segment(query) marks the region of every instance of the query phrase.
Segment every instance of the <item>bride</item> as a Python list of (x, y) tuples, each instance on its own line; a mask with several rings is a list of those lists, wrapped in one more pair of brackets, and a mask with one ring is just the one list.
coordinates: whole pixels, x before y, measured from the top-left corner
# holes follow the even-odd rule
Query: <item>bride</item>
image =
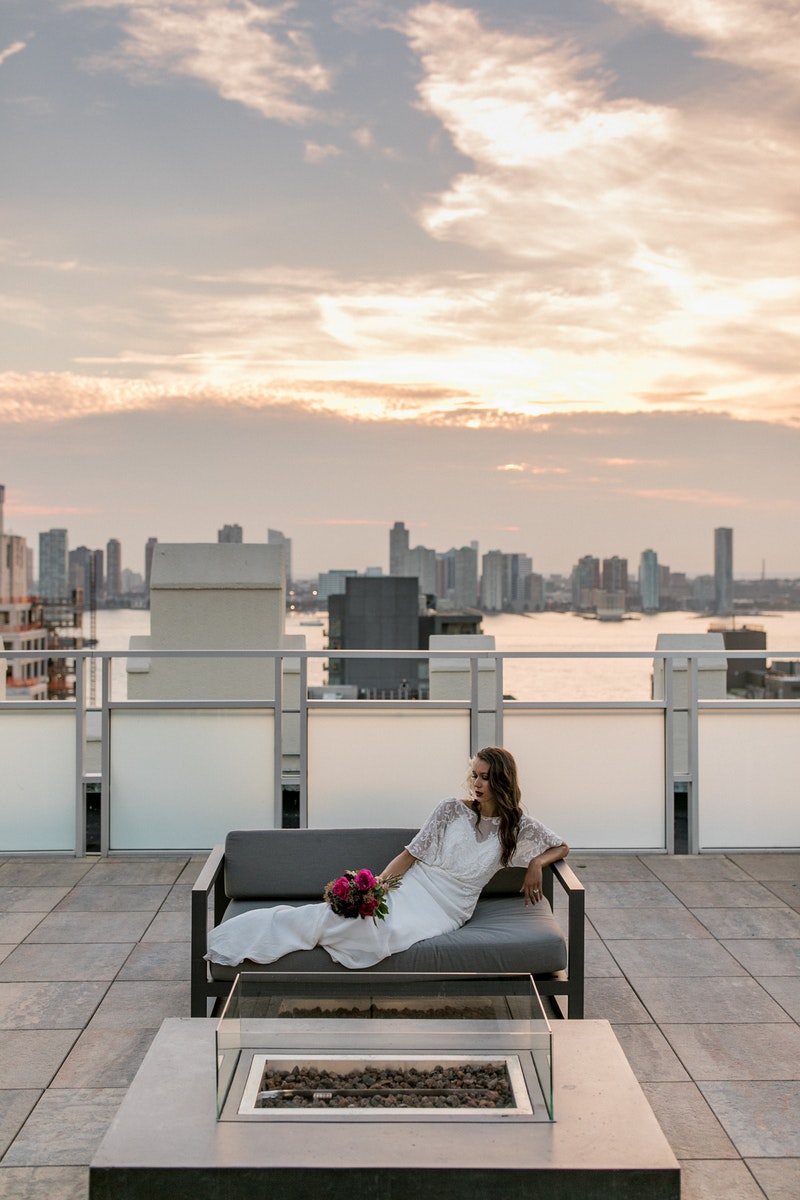
[(326, 902), (296, 906), (283, 905), (252, 910), (229, 919), (209, 932), (207, 960), (230, 967), (246, 960), (270, 964), (290, 952), (322, 945), (334, 961), (354, 970), (368, 967), (420, 940), (453, 931), (470, 919), (482, 888), (501, 866), (521, 866), (527, 868), (521, 890), (526, 905), (538, 903), (542, 896), (542, 869), (569, 854), (565, 841), (522, 811), (515, 759), (508, 751), (497, 746), (480, 750), (472, 760), (466, 799), (447, 799), (439, 803), (420, 831), (377, 877), (381, 883), (391, 877), (402, 877), (402, 886), (387, 893), (388, 915), (381, 921), (344, 918), (334, 913)]

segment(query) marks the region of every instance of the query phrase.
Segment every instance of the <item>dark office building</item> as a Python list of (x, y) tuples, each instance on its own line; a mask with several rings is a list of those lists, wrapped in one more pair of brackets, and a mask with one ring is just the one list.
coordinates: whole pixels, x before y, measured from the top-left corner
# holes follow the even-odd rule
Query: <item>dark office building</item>
[[(406, 650), (418, 648), (419, 616), (418, 582), (415, 577), (376, 577), (357, 576), (346, 578), (346, 593), (329, 597), (329, 649), (377, 649)], [(379, 699), (419, 695), (419, 661), (411, 659), (338, 660), (332, 657), (329, 661), (329, 683), (357, 685), (360, 696)]]
[(737, 629), (722, 630), (723, 641), (726, 649), (741, 652), (751, 650), (764, 652), (749, 659), (729, 659), (727, 665), (727, 691), (744, 690), (754, 685), (763, 687), (767, 668), (766, 652), (767, 644), (767, 634), (762, 628), (744, 626)]
[[(428, 649), (428, 638), (434, 634), (480, 633), (480, 612), (419, 612), (419, 585), (416, 577), (373, 576), (353, 576), (346, 578), (346, 593), (329, 595), (329, 650), (406, 650)], [(428, 698), (428, 660), (402, 659), (338, 659), (330, 657), (328, 683), (357, 686), (361, 698), (387, 699), (400, 698)]]
[(628, 593), (628, 559), (614, 556), (603, 560), (602, 569), (602, 589), (608, 592), (619, 592)]

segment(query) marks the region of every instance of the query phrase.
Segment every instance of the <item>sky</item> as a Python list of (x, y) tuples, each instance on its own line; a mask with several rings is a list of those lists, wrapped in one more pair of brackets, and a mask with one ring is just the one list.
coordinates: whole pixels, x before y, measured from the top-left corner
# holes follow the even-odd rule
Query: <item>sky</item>
[(648, 547), (675, 571), (713, 572), (713, 529), (733, 527), (735, 574), (800, 576), (800, 10), (793, 0), (434, 0), (0, 0), (0, 482), (6, 486), (5, 528), (37, 545), (39, 531), (66, 526), (72, 546), (122, 541), (124, 566), (142, 571), (145, 540), (214, 542), (222, 524), (239, 523), (248, 541), (265, 541), (269, 527), (292, 537), (294, 574), (388, 565), (388, 529), (405, 520), (412, 542), (444, 550), (465, 544), (530, 554), (537, 572), (567, 572), (581, 555), (638, 557)]

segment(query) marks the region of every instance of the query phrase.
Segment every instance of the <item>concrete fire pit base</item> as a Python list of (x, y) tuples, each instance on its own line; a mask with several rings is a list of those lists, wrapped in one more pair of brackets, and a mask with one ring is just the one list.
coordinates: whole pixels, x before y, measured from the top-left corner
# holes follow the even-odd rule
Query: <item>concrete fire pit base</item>
[(393, 1200), (485, 1200), (487, 1194), (509, 1200), (572, 1200), (580, 1194), (598, 1200), (679, 1200), (681, 1171), (607, 1021), (561, 1021), (553, 1027), (555, 1121), (478, 1126), (467, 1123), (443, 1124), (421, 1120), (363, 1125), (332, 1120), (322, 1123), (216, 1121), (214, 1020), (194, 1019), (165, 1020), (90, 1168), (90, 1200), (248, 1200), (267, 1193), (271, 1200), (332, 1200), (351, 1189)]

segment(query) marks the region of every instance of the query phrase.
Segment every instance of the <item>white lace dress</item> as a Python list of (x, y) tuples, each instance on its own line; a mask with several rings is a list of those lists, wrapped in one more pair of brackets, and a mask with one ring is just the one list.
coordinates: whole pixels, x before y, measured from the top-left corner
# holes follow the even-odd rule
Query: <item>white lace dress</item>
[[(222, 923), (209, 933), (207, 959), (230, 967), (246, 960), (268, 964), (293, 951), (323, 946), (334, 961), (353, 969), (369, 967), (423, 939), (455, 930), (471, 917), (483, 886), (502, 864), (497, 818), (481, 818), (476, 828), (475, 813), (457, 798), (442, 801), (406, 848), (417, 861), (404, 875), (401, 887), (388, 894), (389, 911), (384, 920), (350, 919), (336, 915), (325, 902), (294, 907), (286, 905), (248, 911)], [(562, 839), (533, 818), (524, 815), (519, 826), (516, 852), (511, 865), (525, 867), (535, 855), (562, 844)], [(385, 864), (373, 864), (376, 871)]]

